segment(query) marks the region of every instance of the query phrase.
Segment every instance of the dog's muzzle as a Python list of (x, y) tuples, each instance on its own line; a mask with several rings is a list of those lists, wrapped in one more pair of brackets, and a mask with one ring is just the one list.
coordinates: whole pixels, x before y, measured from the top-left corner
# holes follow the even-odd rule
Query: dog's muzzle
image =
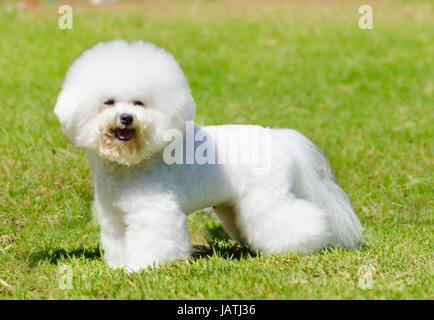
[(119, 129), (114, 129), (113, 132), (116, 138), (117, 139), (121, 141), (128, 141), (132, 139), (134, 137), (135, 131), (134, 129), (130, 129), (126, 128), (125, 129), (117, 128)]
[(127, 141), (131, 140), (134, 137), (135, 131), (134, 129), (127, 128), (133, 124), (134, 120), (133, 116), (130, 114), (124, 113), (119, 116), (119, 120), (120, 124), (124, 127), (112, 130), (116, 139), (117, 139), (121, 141)]

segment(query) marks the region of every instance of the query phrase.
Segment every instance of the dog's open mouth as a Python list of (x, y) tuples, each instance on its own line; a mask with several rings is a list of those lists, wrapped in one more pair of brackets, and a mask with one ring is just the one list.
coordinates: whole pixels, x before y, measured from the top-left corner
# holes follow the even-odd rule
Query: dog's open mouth
[(121, 141), (128, 141), (133, 138), (134, 134), (134, 129), (123, 129), (119, 128), (112, 130), (112, 131), (117, 139)]

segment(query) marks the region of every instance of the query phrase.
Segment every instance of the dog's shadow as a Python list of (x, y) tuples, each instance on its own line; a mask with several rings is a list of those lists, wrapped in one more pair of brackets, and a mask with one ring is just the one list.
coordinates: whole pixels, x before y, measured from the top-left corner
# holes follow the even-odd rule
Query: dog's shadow
[(44, 250), (38, 251), (30, 254), (29, 259), (29, 263), (32, 268), (42, 262), (53, 264), (58, 264), (60, 260), (75, 258), (93, 260), (97, 260), (102, 259), (102, 252), (99, 246), (93, 248), (88, 248), (80, 247), (76, 249), (69, 250), (61, 248), (51, 248), (49, 247)]
[(245, 258), (251, 257), (255, 257), (258, 253), (252, 251), (249, 247), (242, 244), (238, 242), (231, 240), (221, 225), (216, 225), (211, 227), (209, 225), (207, 228), (208, 237), (207, 238), (208, 245), (193, 245), (193, 251), (192, 258), (195, 259), (209, 258), (214, 256), (226, 259), (230, 259), (241, 260)]
[[(193, 248), (192, 259), (200, 259), (213, 257), (217, 256), (226, 259), (230, 259), (241, 260), (250, 257), (255, 257), (257, 254), (248, 247), (232, 240), (231, 241), (223, 229), (220, 225), (218, 226), (208, 227), (208, 237), (207, 239), (208, 245), (194, 245)], [(103, 253), (100, 247), (88, 248), (80, 247), (75, 249), (53, 248), (49, 245), (46, 249), (31, 253), (28, 260), (31, 267), (35, 266), (42, 262), (53, 264), (57, 264), (62, 260), (67, 260), (73, 258), (92, 260), (99, 260), (103, 258)]]

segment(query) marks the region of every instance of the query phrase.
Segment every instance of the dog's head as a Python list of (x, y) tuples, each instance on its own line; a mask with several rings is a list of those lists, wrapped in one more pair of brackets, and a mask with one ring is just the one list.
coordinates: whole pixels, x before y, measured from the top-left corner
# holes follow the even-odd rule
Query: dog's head
[(186, 121), (194, 120), (195, 106), (184, 73), (172, 55), (152, 44), (141, 41), (130, 43), (119, 41), (100, 43), (86, 51), (70, 66), (54, 111), (60, 121), (64, 132), (68, 139), (76, 146), (95, 153), (106, 160), (124, 165), (135, 165), (164, 148), (168, 142), (163, 139), (164, 133), (171, 128), (184, 131)]

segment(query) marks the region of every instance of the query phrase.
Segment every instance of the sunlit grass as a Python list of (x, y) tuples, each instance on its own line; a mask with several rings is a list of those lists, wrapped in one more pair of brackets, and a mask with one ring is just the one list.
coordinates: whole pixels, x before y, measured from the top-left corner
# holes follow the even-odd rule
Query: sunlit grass
[[(74, 15), (74, 30), (58, 30), (56, 6), (46, 6), (30, 12), (0, 12), (0, 135), (0, 297), (7, 299), (131, 298), (162, 299), (404, 299), (433, 297), (433, 227), (433, 118), (434, 30), (432, 20), (426, 18), (433, 6), (423, 1), (395, 1), (392, 13), (378, 2), (374, 2), (374, 30), (358, 30), (358, 3), (333, 1), (326, 5), (315, 1), (312, 8), (305, 8), (301, 0), (290, 6), (274, 2), (267, 8), (259, 2), (254, 5), (264, 10), (242, 9), (242, 4), (224, 5), (214, 1), (181, 1), (174, 5), (167, 2), (156, 7), (89, 9), (82, 2)], [(322, 148), (334, 167), (340, 184), (349, 195), (365, 229), (367, 245), (361, 250), (332, 249), (305, 256), (287, 255), (263, 257), (252, 254), (248, 249), (226, 239), (217, 221), (207, 214), (198, 213), (188, 218), (194, 244), (198, 245), (194, 257), (139, 274), (128, 275), (119, 270), (111, 270), (103, 262), (98, 242), (98, 227), (91, 214), (91, 179), (85, 154), (71, 146), (63, 136), (53, 109), (67, 67), (81, 51), (99, 41), (113, 38), (146, 39), (166, 48), (177, 58), (187, 75), (197, 106), (196, 123), (203, 124), (250, 123), (274, 127), (290, 127), (300, 130)], [(59, 288), (59, 267), (64, 265), (72, 269), (72, 289)], [(372, 269), (372, 289), (362, 289), (359, 284), (365, 265)]]

